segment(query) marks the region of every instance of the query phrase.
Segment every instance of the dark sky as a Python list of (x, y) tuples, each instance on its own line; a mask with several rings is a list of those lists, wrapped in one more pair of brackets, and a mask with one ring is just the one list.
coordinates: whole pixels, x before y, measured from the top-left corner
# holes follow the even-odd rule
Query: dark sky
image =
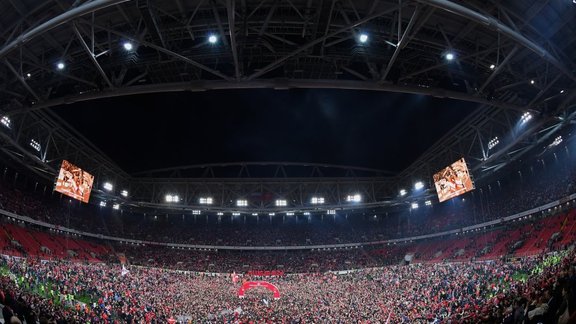
[(125, 170), (131, 172), (175, 166), (208, 163), (252, 161), (276, 161), (325, 163), (368, 167), (397, 172), (405, 168), (442, 136), (479, 105), (470, 103), (424, 96), (378, 92), (342, 90), (309, 90), (305, 89), (283, 90), (258, 89), (254, 90), (229, 90), (188, 93), (173, 93), (130, 96), (79, 103), (52, 108)]

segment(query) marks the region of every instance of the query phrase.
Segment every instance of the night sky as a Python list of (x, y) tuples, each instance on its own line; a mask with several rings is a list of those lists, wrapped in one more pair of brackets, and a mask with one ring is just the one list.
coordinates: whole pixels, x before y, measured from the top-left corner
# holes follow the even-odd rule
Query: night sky
[(322, 163), (367, 167), (396, 172), (403, 170), (441, 137), (479, 105), (471, 103), (425, 96), (378, 92), (343, 90), (309, 90), (305, 89), (283, 90), (260, 89), (256, 90), (230, 90), (184, 93), (149, 94), (92, 101), (52, 108), (128, 173), (175, 166), (210, 163), (276, 161)]

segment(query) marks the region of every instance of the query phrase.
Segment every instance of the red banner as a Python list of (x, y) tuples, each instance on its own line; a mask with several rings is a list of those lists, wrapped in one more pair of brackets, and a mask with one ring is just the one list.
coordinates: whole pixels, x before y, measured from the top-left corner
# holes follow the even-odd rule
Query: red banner
[(280, 270), (265, 271), (261, 270), (252, 270), (247, 272), (247, 275), (264, 277), (275, 276), (284, 276), (284, 271)]
[(248, 281), (250, 282), (245, 282), (240, 288), (238, 291), (238, 297), (243, 298), (246, 291), (254, 288), (261, 287), (265, 288), (270, 291), (274, 293), (273, 294), (274, 299), (279, 299), (280, 297), (280, 293), (277, 287), (274, 285), (268, 282), (262, 281)]

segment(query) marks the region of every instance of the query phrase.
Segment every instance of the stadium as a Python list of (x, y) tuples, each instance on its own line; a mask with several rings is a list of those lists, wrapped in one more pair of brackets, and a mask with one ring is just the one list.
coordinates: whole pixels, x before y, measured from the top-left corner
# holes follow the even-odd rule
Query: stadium
[(0, 323), (576, 323), (576, 0), (357, 0), (4, 0), (0, 2), (0, 168)]

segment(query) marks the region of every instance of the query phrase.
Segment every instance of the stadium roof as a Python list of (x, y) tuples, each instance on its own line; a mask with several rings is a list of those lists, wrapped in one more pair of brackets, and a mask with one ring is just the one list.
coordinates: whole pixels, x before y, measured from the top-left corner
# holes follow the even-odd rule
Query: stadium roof
[[(11, 0), (0, 3), (3, 44), (0, 48), (1, 69), (0, 105), (11, 126), (9, 131), (0, 132), (5, 153), (31, 167), (35, 172), (52, 177), (61, 158), (72, 158), (101, 178), (108, 177), (131, 183), (137, 181), (96, 145), (47, 108), (78, 102), (140, 94), (235, 89), (267, 88), (280, 90), (295, 88), (364, 90), (403, 93), (453, 99), (480, 104), (477, 108), (392, 180), (394, 188), (418, 178), (427, 178), (441, 166), (465, 155), (477, 177), (495, 171), (552, 139), (574, 121), (576, 36), (576, 5), (571, 1), (460, 1), (438, 0), (396, 1), (295, 0), (189, 1), (121, 0), (63, 1)], [(488, 148), (489, 142), (499, 135), (503, 140), (497, 149)], [(522, 127), (516, 125), (528, 112), (533, 120)]]

